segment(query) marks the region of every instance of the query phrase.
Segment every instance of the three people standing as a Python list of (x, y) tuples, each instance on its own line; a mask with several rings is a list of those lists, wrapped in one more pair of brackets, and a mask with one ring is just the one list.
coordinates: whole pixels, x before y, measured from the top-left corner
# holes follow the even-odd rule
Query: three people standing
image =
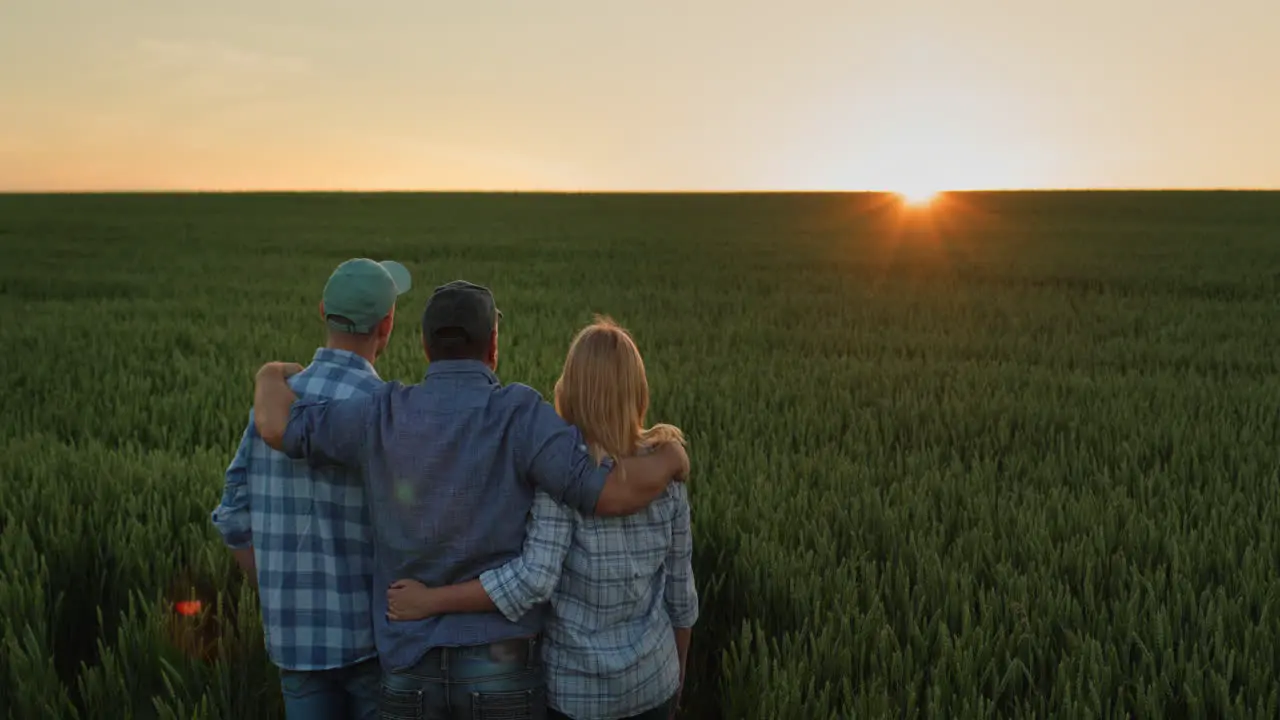
[[(678, 429), (642, 427), (649, 396), (642, 362), (630, 336), (607, 320), (593, 325), (575, 340), (553, 407), (529, 386), (497, 381), (499, 311), (488, 289), (460, 280), (436, 288), (422, 313), (423, 349), (428, 366), (423, 382), (413, 385), (373, 380), (348, 393), (335, 380), (313, 392), (321, 352), (307, 369), (287, 363), (268, 363), (258, 373), (253, 412), (214, 521), (247, 572), (258, 574), (259, 587), (306, 587), (306, 597), (262, 594), (269, 643), (349, 644), (361, 648), (301, 665), (276, 649), (289, 717), (369, 718), (369, 637), (382, 669), (378, 704), (383, 718), (544, 718), (547, 706), (575, 718), (616, 718), (668, 711), (678, 695), (697, 598), (690, 568), (689, 512), (683, 483), (689, 464)], [(340, 265), (326, 287), (322, 313), (333, 332), (350, 333), (381, 353), (394, 323), (394, 298), (410, 286), (402, 265), (358, 259)], [(271, 546), (266, 526), (246, 518), (292, 516)], [(346, 703), (337, 700), (349, 677), (363, 678)], [(469, 601), (450, 606), (436, 601), (457, 593)], [(322, 713), (303, 699), (326, 698)], [(358, 496), (365, 504), (358, 517), (349, 510)], [(294, 670), (321, 674), (292, 679)], [(349, 588), (362, 579), (361, 596)]]

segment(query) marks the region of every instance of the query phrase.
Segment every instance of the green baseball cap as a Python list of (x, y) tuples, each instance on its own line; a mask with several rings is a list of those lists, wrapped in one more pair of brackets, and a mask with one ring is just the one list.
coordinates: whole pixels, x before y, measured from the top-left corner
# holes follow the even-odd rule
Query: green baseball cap
[(323, 300), (326, 323), (333, 329), (351, 334), (368, 334), (392, 310), (398, 296), (411, 289), (411, 280), (408, 270), (400, 263), (388, 260), (379, 262), (366, 258), (354, 258), (341, 263), (329, 277), (323, 292)]

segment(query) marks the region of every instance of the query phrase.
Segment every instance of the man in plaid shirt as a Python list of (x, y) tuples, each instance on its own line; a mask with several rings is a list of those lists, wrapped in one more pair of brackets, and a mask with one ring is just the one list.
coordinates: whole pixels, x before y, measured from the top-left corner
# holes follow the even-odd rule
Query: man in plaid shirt
[[(258, 587), (268, 653), (280, 670), (287, 718), (314, 720), (371, 720), (377, 716), (380, 672), (372, 623), (373, 533), (363, 485), (355, 471), (337, 467), (314, 467), (269, 448), (257, 432), (252, 410), (236, 454), (227, 470), (224, 494), (211, 519), (238, 562)], [(411, 288), (409, 272), (399, 263), (359, 258), (339, 264), (325, 286), (320, 311), (327, 325), (327, 346), (317, 349), (309, 366), (289, 378), (289, 385), (299, 397), (316, 400), (368, 396), (384, 384), (372, 365), (386, 348), (393, 328), (396, 298)]]

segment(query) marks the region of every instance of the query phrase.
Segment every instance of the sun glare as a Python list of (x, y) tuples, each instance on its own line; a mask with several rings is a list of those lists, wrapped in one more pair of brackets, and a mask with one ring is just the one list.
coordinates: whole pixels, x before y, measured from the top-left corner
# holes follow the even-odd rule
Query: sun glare
[(911, 188), (897, 191), (896, 195), (906, 205), (917, 207), (925, 207), (932, 203), (938, 195), (938, 191), (926, 188)]

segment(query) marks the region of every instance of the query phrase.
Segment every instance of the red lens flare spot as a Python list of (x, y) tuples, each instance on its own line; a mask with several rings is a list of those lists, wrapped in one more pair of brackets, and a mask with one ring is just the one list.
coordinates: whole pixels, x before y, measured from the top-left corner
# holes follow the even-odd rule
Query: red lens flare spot
[(199, 614), (202, 608), (202, 603), (198, 600), (191, 600), (187, 601), (180, 601), (175, 603), (175, 609), (178, 614), (189, 617)]

